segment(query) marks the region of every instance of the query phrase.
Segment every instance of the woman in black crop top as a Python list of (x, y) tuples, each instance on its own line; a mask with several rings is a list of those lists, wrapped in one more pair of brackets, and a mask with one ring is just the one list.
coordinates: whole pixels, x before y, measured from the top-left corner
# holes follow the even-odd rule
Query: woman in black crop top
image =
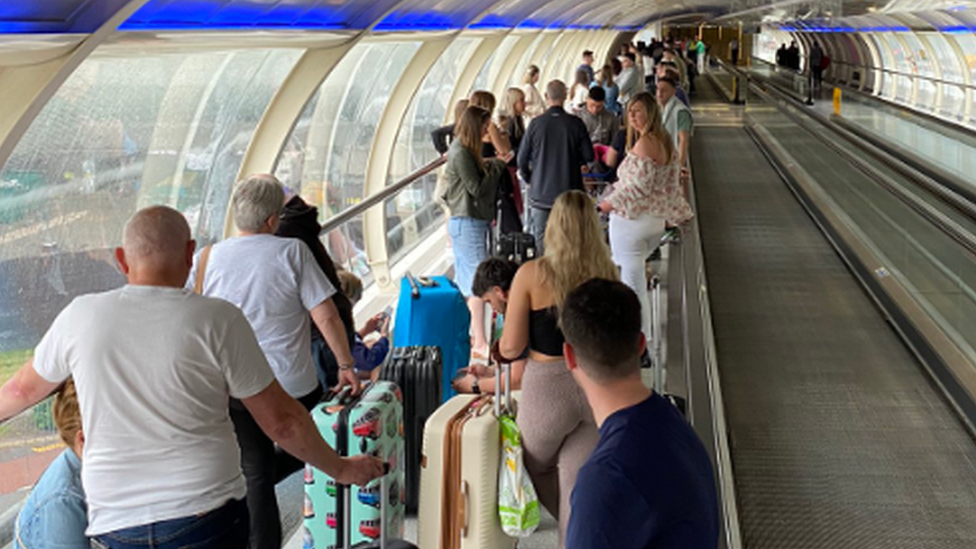
[(569, 191), (559, 196), (552, 209), (544, 237), (545, 255), (522, 266), (517, 273), (509, 294), (502, 337), (494, 350), (495, 358), (502, 361), (519, 356), (527, 347), (529, 359), (523, 375), (518, 420), (521, 429), (527, 467), (543, 505), (559, 519), (561, 548), (569, 515), (569, 498), (579, 469), (590, 455), (598, 439), (598, 432), (585, 397), (566, 368), (562, 353), (563, 339), (556, 312), (566, 295), (582, 283), (593, 278), (619, 279), (618, 270), (612, 262), (601, 230), (593, 201), (582, 191)]

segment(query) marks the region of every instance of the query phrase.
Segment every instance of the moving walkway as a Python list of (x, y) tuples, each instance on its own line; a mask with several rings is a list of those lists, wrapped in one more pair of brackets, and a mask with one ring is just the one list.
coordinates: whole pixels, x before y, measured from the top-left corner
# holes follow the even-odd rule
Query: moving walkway
[[(725, 513), (727, 547), (973, 547), (976, 542), (976, 454), (972, 428), (973, 325), (976, 258), (972, 245), (973, 217), (876, 159), (856, 161), (825, 142), (824, 130), (805, 124), (802, 111), (773, 97), (751, 95), (748, 108), (707, 104), (699, 112), (691, 152), (697, 220), (683, 243), (684, 291), (670, 302), (702, 318), (700, 368), (684, 357), (692, 407), (723, 415), (691, 417), (701, 435), (711, 434)], [(719, 97), (705, 82), (699, 83), (699, 102)], [(679, 331), (687, 340), (689, 319)]]

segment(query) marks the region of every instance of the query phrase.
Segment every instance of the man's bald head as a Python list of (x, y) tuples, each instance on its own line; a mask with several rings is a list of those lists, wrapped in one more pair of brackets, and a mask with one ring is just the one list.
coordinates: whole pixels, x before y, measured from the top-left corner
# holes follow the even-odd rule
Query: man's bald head
[(153, 206), (138, 211), (126, 224), (123, 235), (123, 248), (127, 260), (130, 264), (138, 262), (149, 261), (156, 264), (165, 264), (182, 261), (191, 238), (189, 224), (181, 213), (169, 207), (163, 206)]

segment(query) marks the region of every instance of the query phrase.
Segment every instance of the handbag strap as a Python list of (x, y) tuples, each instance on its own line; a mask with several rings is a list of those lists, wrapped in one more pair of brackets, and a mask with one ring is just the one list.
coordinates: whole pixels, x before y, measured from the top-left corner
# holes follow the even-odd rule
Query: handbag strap
[(195, 274), (194, 289), (194, 293), (202, 295), (203, 293), (203, 288), (207, 265), (212, 247), (212, 245), (207, 245), (201, 252), (198, 262), (197, 269)]

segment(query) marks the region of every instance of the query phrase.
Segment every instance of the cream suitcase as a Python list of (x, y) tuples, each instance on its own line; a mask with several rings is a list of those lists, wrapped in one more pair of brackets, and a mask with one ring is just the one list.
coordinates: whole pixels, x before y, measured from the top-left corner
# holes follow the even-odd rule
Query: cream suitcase
[(424, 432), (421, 468), (421, 481), (419, 505), (419, 549), (514, 549), (517, 539), (503, 533), (498, 512), (498, 476), (501, 450), (499, 425), (496, 415), (500, 410), (500, 399), (491, 395), (458, 395), (446, 402), (428, 418)]

